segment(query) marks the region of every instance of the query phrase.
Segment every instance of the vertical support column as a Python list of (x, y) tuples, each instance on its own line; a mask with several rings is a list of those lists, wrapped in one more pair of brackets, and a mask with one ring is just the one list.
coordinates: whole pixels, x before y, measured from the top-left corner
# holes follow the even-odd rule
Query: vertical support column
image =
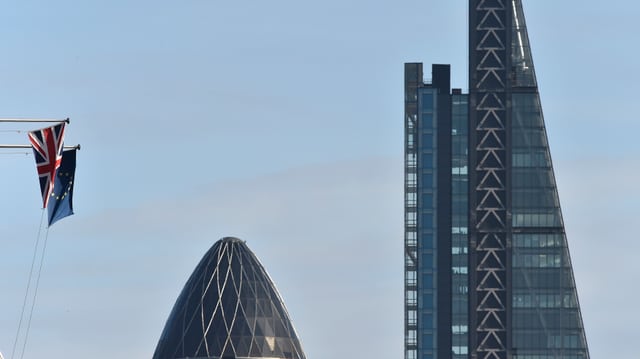
[(418, 359), (418, 289), (417, 285), (418, 257), (417, 216), (417, 151), (418, 111), (418, 89), (423, 83), (422, 63), (405, 63), (405, 168), (405, 186), (404, 190), (405, 200), (405, 236), (404, 240), (405, 254), (405, 277), (404, 287), (405, 301), (404, 305), (405, 315), (405, 359)]
[(451, 232), (452, 194), (452, 145), (451, 141), (452, 125), (450, 71), (450, 65), (437, 65), (432, 65), (433, 88), (437, 90), (437, 112), (436, 137), (437, 149), (436, 153), (437, 169), (436, 221), (437, 259), (437, 325), (437, 354), (436, 359), (450, 359), (452, 354), (452, 272), (451, 268), (452, 256)]
[(507, 0), (470, 0), (469, 17), (469, 121), (470, 139), (469, 146), (470, 174), (469, 182), (470, 280), (470, 350), (472, 359), (508, 359), (508, 311), (510, 304), (507, 281), (508, 259), (507, 241), (509, 226), (507, 213), (508, 203), (507, 173), (509, 152), (507, 145), (508, 135), (508, 113), (507, 109), (508, 93), (507, 75), (510, 47), (509, 36), (511, 9)]

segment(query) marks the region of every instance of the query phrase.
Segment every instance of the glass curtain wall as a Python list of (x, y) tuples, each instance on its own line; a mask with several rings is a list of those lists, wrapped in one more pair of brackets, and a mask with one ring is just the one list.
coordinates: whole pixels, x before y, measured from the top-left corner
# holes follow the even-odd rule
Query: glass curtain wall
[(468, 305), (468, 271), (468, 177), (468, 95), (453, 94), (452, 99), (452, 221), (451, 235), (452, 245), (452, 329), (452, 359), (468, 359)]
[(577, 297), (575, 284), (567, 244), (541, 109), (537, 93), (512, 94), (512, 124), (513, 147), (512, 160), (512, 203), (513, 215), (512, 260), (513, 274), (512, 315), (514, 359), (585, 359), (589, 357)]
[(437, 254), (436, 225), (437, 167), (436, 163), (437, 153), (437, 137), (436, 133), (437, 115), (437, 92), (434, 88), (424, 87), (419, 89), (418, 106), (419, 110), (418, 127), (418, 210), (419, 217), (417, 225), (419, 237), (418, 246), (419, 259), (418, 296), (418, 308), (419, 316), (418, 325), (420, 336), (418, 340), (418, 352), (421, 359), (432, 359), (436, 357), (437, 349), (437, 289), (436, 280)]

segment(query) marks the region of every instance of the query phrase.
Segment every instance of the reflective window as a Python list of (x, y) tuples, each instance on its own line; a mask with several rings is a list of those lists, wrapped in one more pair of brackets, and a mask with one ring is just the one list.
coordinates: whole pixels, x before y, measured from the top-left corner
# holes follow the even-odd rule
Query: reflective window
[[(518, 349), (514, 359), (547, 359), (558, 358), (569, 359), (586, 358), (586, 346), (583, 328), (575, 294), (575, 284), (570, 264), (563, 224), (545, 128), (538, 93), (533, 92), (512, 94), (512, 167), (511, 171), (512, 185), (512, 226), (527, 233), (514, 233), (512, 240), (512, 306), (513, 346)], [(523, 43), (523, 54), (528, 54), (528, 44)], [(520, 71), (518, 81), (524, 80), (525, 73)], [(524, 70), (523, 63), (516, 64), (516, 69)], [(525, 29), (519, 29), (520, 35)]]

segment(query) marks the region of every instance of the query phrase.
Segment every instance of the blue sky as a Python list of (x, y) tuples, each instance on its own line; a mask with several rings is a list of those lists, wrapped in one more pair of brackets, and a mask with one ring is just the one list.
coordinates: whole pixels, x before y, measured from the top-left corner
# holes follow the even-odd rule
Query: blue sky
[[(389, 358), (402, 356), (402, 198), (403, 62), (452, 63), (453, 86), (466, 88), (466, 0), (339, 1), (303, 2), (290, 0), (221, 2), (213, 0), (157, 1), (24, 1), (0, 4), (0, 117), (71, 117), (66, 143), (82, 143), (76, 176), (75, 215), (52, 226), (26, 357), (150, 358), (175, 298), (200, 258), (217, 239), (231, 235), (245, 239), (270, 272), (284, 298), (309, 358)], [(640, 6), (629, 0), (603, 5), (595, 0), (523, 1), (587, 335), (592, 357), (635, 358), (635, 325), (640, 319), (634, 300), (640, 264), (634, 256), (640, 249), (632, 226), (640, 201), (636, 183), (640, 173), (640, 128), (636, 106), (640, 83), (635, 45)], [(32, 155), (0, 153), (2, 184), (0, 207), (0, 351), (7, 356), (13, 344), (40, 215), (38, 186)], [(5, 131), (36, 128), (2, 124), (0, 143), (26, 143), (26, 134)]]

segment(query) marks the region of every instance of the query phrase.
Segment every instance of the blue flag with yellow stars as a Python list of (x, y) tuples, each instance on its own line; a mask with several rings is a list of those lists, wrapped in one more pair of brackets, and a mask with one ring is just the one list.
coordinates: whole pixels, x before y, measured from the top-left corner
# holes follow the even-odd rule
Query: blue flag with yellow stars
[(55, 182), (47, 208), (48, 208), (48, 225), (50, 226), (57, 221), (73, 214), (73, 207), (72, 203), (73, 191), (73, 185), (76, 163), (76, 149), (64, 151), (62, 155), (62, 160), (59, 168), (57, 168)]

